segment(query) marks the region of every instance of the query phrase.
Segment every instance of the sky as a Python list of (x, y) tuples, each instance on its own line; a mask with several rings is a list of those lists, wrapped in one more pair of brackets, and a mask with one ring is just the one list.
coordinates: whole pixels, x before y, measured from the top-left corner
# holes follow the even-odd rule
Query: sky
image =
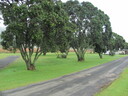
[[(128, 5), (128, 0), (79, 0), (80, 2), (84, 1), (88, 1), (92, 3), (92, 4), (100, 9), (106, 13), (110, 18), (112, 29), (112, 31), (124, 37), (124, 38), (128, 43), (128, 7), (127, 3)], [(4, 22), (2, 21), (0, 21), (1, 22), (0, 25), (0, 31), (5, 29), (5, 27), (2, 23)], [(61, 1), (65, 2), (68, 0), (63, 0)]]
[[(0, 19), (0, 28), (0, 32), (6, 29), (5, 28), (5, 27), (3, 23), (4, 23), (3, 20)], [(0, 18), (2, 17), (0, 14)]]

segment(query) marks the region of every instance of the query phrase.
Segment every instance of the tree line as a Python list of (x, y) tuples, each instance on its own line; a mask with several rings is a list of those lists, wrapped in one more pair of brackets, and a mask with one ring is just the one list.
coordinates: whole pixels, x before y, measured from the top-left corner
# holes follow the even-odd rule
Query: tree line
[(118, 50), (119, 48), (123, 48), (124, 45), (128, 45), (123, 38), (117, 34), (112, 32), (111, 25), (111, 23), (109, 19), (109, 16), (89, 2), (84, 2), (80, 3), (79, 1), (75, 0), (71, 0), (64, 3), (60, 0), (1, 0), (0, 3), (0, 9), (2, 13), (4, 21), (4, 24), (7, 26), (5, 31), (2, 32), (1, 36), (2, 40), (1, 45), (2, 45), (4, 49), (16, 51), (17, 49), (20, 50), (21, 55), (26, 64), (27, 70), (35, 70), (35, 63), (39, 57), (39, 56), (43, 54), (46, 55), (47, 52), (59, 52), (62, 54), (58, 54), (57, 57), (62, 58), (66, 58), (68, 54), (70, 48), (73, 48), (74, 52), (75, 52), (78, 59), (78, 61), (84, 61), (84, 56), (88, 48), (93, 48), (95, 52), (99, 54), (100, 58), (102, 58), (102, 54), (108, 50), (112, 51), (114, 50)]

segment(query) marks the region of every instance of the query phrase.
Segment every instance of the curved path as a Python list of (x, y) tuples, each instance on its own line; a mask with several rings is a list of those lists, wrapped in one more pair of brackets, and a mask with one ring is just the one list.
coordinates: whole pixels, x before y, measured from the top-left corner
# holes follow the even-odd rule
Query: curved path
[(106, 63), (99, 66), (95, 67), (75, 73), (68, 75), (55, 79), (44, 82), (43, 82), (36, 84), (31, 85), (24, 87), (19, 88), (5, 91), (1, 92), (5, 95), (2, 96), (92, 96), (102, 88), (105, 86), (106, 86), (112, 82), (112, 81), (116, 79), (123, 70), (124, 68), (128, 66), (128, 57), (123, 57), (123, 58)]
[(14, 61), (18, 58), (20, 57), (18, 56), (10, 56), (3, 59), (0, 59), (0, 69), (6, 67), (8, 64), (13, 62)]
[[(9, 64), (16, 60), (16, 59), (20, 57), (21, 56), (10, 56), (3, 59), (0, 59), (0, 69), (4, 68), (5, 67)], [(3, 96), (2, 92), (0, 92), (0, 96)]]

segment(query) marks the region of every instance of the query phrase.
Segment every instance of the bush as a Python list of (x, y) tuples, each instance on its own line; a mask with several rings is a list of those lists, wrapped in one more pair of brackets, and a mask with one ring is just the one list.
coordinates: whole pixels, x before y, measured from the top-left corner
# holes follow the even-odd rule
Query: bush
[(110, 51), (109, 54), (110, 56), (114, 56), (115, 54), (115, 52), (114, 51)]
[(57, 58), (67, 58), (67, 54), (63, 54), (65, 53), (61, 54), (59, 54), (58, 53)]

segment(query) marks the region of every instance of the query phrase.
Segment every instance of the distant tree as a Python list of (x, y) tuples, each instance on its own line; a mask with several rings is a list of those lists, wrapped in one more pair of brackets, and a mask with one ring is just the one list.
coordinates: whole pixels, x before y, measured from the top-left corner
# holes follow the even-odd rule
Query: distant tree
[(71, 22), (76, 25), (76, 29), (75, 32), (72, 37), (71, 47), (73, 48), (77, 56), (79, 62), (80, 61), (84, 61), (84, 57), (86, 49), (89, 47), (89, 41), (88, 34), (89, 30), (88, 27), (89, 29), (88, 24), (89, 23), (88, 20), (86, 18), (86, 10), (83, 9), (83, 6), (76, 0), (74, 1), (70, 0), (72, 1), (67, 1), (65, 4), (65, 9), (67, 12), (70, 18), (70, 22)]
[(0, 35), (0, 47), (1, 45), (1, 33)]
[[(59, 22), (60, 18), (57, 12), (54, 11), (61, 11), (61, 9), (57, 9), (56, 6), (58, 6), (57, 1), (49, 0), (2, 0), (0, 3), (0, 8), (2, 11), (3, 16), (4, 20), (4, 24), (7, 25), (6, 31), (2, 32), (2, 44), (5, 49), (19, 49), (21, 53), (21, 55), (26, 64), (27, 70), (35, 70), (35, 63), (39, 57), (43, 52), (47, 52), (47, 51), (50, 45), (50, 48), (55, 45), (55, 38), (58, 26), (59, 24), (60, 26), (63, 22), (64, 21)], [(34, 58), (32, 57), (33, 55), (34, 57)]]
[(127, 49), (128, 49), (128, 43), (126, 41), (124, 44), (124, 48)]
[(124, 48), (125, 41), (123, 37), (115, 33), (113, 33), (115, 37), (115, 48), (116, 50), (120, 50)]
[(113, 31), (112, 36), (109, 43), (109, 47), (108, 47), (110, 51), (110, 53), (113, 52), (120, 50), (125, 48), (125, 43), (126, 45), (124, 38), (116, 33), (114, 33)]

